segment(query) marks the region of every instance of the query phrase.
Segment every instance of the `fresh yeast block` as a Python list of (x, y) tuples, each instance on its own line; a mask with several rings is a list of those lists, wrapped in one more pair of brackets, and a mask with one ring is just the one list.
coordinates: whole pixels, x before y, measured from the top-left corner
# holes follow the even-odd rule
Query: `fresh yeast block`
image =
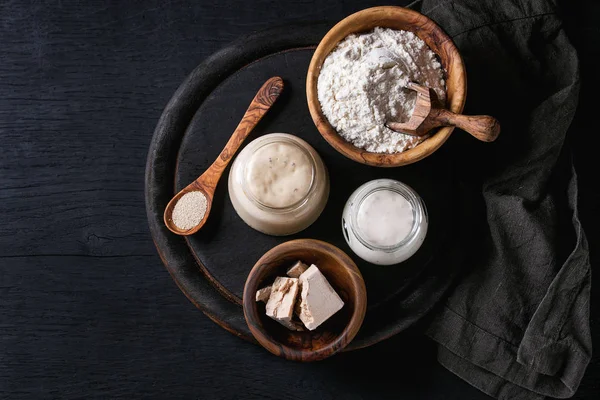
[(287, 328), (293, 330), (298, 330), (300, 327), (292, 320), (294, 308), (299, 291), (298, 280), (297, 278), (277, 277), (271, 287), (271, 292), (268, 300), (266, 304), (266, 315), (275, 320)]
[(307, 329), (314, 330), (338, 311), (345, 305), (342, 300), (317, 267), (313, 263), (305, 272), (300, 275), (299, 280), (301, 288), (300, 298), (299, 317)]

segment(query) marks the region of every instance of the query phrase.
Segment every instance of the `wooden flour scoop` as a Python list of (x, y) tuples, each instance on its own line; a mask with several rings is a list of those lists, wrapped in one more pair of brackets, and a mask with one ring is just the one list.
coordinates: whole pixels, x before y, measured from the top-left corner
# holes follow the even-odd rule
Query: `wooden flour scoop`
[(386, 125), (389, 129), (412, 136), (425, 136), (431, 129), (442, 126), (455, 126), (467, 132), (479, 140), (486, 142), (493, 142), (498, 136), (500, 132), (500, 123), (493, 117), (484, 115), (476, 116), (468, 116), (454, 113), (443, 108), (439, 108), (435, 107), (437, 100), (434, 96), (434, 104), (432, 104), (432, 95), (429, 88), (410, 81), (407, 87), (417, 92), (417, 97), (414, 109), (409, 121), (405, 123), (391, 122), (387, 122)]

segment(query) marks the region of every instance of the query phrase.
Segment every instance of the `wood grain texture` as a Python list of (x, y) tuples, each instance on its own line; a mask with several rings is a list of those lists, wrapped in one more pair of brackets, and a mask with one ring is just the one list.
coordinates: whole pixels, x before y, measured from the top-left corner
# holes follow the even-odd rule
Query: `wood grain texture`
[(323, 113), (318, 98), (317, 83), (322, 64), (328, 55), (342, 39), (350, 34), (370, 31), (376, 27), (381, 27), (411, 31), (424, 41), (439, 58), (446, 73), (447, 107), (454, 112), (461, 113), (466, 100), (467, 81), (465, 68), (461, 55), (449, 36), (434, 22), (423, 14), (401, 7), (384, 6), (366, 9), (351, 15), (339, 22), (325, 35), (314, 53), (307, 75), (306, 91), (310, 113), (318, 130), (329, 143), (342, 154), (358, 162), (378, 167), (394, 167), (406, 165), (419, 161), (436, 151), (448, 138), (454, 127), (445, 127), (440, 129), (414, 148), (394, 154), (368, 152), (353, 145), (341, 137), (329, 122)]
[(424, 132), (428, 132), (432, 129), (441, 126), (455, 126), (468, 133), (477, 139), (486, 142), (492, 142), (496, 140), (500, 133), (500, 125), (497, 119), (491, 116), (483, 115), (476, 115), (476, 116), (457, 114), (444, 109), (433, 109), (425, 120), (420, 128)]
[(479, 140), (486, 142), (491, 142), (495, 141), (500, 133), (500, 124), (494, 117), (485, 115), (474, 116), (470, 116), (454, 113), (441, 107), (433, 91), (427, 87), (411, 82), (406, 87), (417, 92), (417, 96), (413, 112), (409, 120), (405, 123), (391, 122), (387, 122), (386, 126), (393, 130), (410, 135), (422, 137), (426, 135), (433, 129), (442, 126), (455, 126), (467, 132)]
[[(336, 20), (365, 7), (379, 4), (375, 1), (318, 2), (172, 1), (120, 2), (64, 0), (57, 2), (7, 0), (0, 2), (2, 48), (0, 60), (0, 366), (0, 398), (13, 399), (197, 398), (202, 399), (282, 399), (282, 390), (294, 399), (411, 399), (456, 400), (489, 398), (437, 364), (434, 344), (417, 332), (408, 333), (363, 351), (343, 353), (318, 363), (290, 363), (227, 333), (197, 310), (180, 292), (158, 258), (148, 230), (144, 204), (144, 169), (150, 137), (163, 108), (186, 75), (201, 61), (232, 40), (256, 30), (295, 21)], [(593, 263), (597, 263), (600, 194), (596, 189), (594, 148), (580, 139), (577, 150), (583, 222), (590, 241)], [(599, 4), (590, 2), (573, 25), (573, 32), (589, 32), (579, 42), (583, 73), (589, 84), (581, 89), (591, 95), (596, 73)], [(600, 391), (600, 358), (596, 352), (575, 399), (596, 400)], [(593, 289), (592, 330), (596, 346), (600, 339), (599, 292)], [(587, 112), (578, 118), (584, 133), (596, 101), (581, 102)], [(381, 361), (388, 359), (399, 360), (391, 370)], [(600, 274), (594, 274), (594, 287), (598, 287)]]
[[(309, 239), (297, 239), (280, 244), (267, 252), (257, 262), (249, 273), (244, 289), (243, 304), (245, 318), (252, 333), (261, 345), (274, 354), (287, 359), (297, 361), (318, 361), (336, 354), (351, 342), (358, 332), (364, 319), (367, 307), (367, 296), (365, 284), (358, 268), (351, 258), (338, 248), (326, 242)], [(266, 316), (263, 304), (256, 302), (255, 295), (259, 289), (271, 284), (279, 276), (286, 276), (287, 269), (299, 260), (309, 265), (316, 265), (345, 303), (342, 309), (315, 330), (298, 332), (289, 330)]]
[[(283, 80), (279, 77), (272, 77), (262, 85), (249, 105), (247, 110), (222, 151), (217, 158), (207, 170), (195, 180), (176, 194), (167, 205), (164, 212), (164, 223), (170, 231), (179, 235), (190, 235), (195, 233), (204, 226), (210, 214), (214, 195), (217, 185), (225, 169), (244, 141), (278, 98), (284, 87)], [(196, 226), (185, 230), (178, 227), (172, 220), (172, 214), (175, 206), (181, 197), (193, 191), (199, 191), (206, 197), (207, 203), (205, 214)]]
[(430, 90), (426, 87), (409, 82), (407, 87), (416, 91), (417, 95), (412, 113), (410, 118), (407, 122), (402, 123), (387, 121), (385, 126), (393, 130), (401, 131), (404, 133), (419, 136), (423, 136), (427, 134), (427, 131), (422, 130), (418, 132), (418, 128), (422, 125), (423, 122), (431, 112), (432, 106), (430, 95)]

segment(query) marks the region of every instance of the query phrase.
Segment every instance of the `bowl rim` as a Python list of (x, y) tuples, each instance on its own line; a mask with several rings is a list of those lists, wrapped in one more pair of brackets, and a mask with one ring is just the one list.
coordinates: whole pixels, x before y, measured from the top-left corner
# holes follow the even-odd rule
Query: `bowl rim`
[[(334, 25), (320, 41), (312, 57), (307, 74), (306, 85), (306, 92), (309, 111), (316, 127), (325, 140), (340, 153), (348, 158), (363, 164), (379, 167), (394, 167), (412, 164), (432, 154), (443, 145), (453, 131), (455, 127), (441, 127), (421, 143), (413, 148), (399, 153), (373, 153), (357, 147), (342, 138), (332, 126), (322, 112), (317, 91), (317, 82), (322, 63), (333, 48), (344, 38), (349, 34), (368, 31), (376, 26), (383, 26), (375, 24), (369, 29), (352, 29), (357, 23), (367, 18), (374, 21), (393, 18), (404, 19), (409, 18), (431, 26), (431, 31), (435, 31), (436, 35), (442, 39), (440, 45), (447, 46), (454, 59), (452, 74), (458, 82), (463, 83), (455, 88), (452, 93), (452, 101), (448, 106), (449, 110), (456, 113), (462, 113), (466, 99), (467, 85), (466, 69), (460, 52), (452, 40), (441, 27), (428, 17), (414, 10), (398, 6), (378, 6), (361, 10), (346, 17)], [(411, 31), (422, 39), (419, 31)], [(334, 41), (330, 51), (326, 51), (326, 47), (330, 45)], [(348, 34), (341, 35), (348, 30)], [(441, 57), (435, 50), (437, 57)], [(342, 37), (336, 40), (337, 35)]]
[[(280, 244), (270, 249), (257, 261), (248, 275), (243, 292), (243, 303), (244, 317), (253, 336), (264, 348), (276, 355), (295, 361), (317, 361), (332, 356), (340, 351), (353, 340), (361, 327), (366, 314), (367, 302), (367, 296), (366, 287), (361, 273), (355, 263), (347, 254), (337, 247), (327, 242), (315, 239), (294, 239)], [(250, 278), (260, 275), (263, 269), (268, 267), (263, 263), (264, 259), (275, 255), (279, 258), (284, 254), (299, 247), (308, 248), (316, 252), (324, 253), (324, 246), (327, 252), (339, 261), (339, 265), (349, 272), (351, 290), (348, 295), (363, 297), (363, 301), (355, 301), (355, 306), (350, 319), (343, 329), (332, 342), (321, 348), (312, 350), (293, 348), (275, 340), (269, 335), (262, 325), (255, 322), (260, 320), (255, 294), (259, 282)]]

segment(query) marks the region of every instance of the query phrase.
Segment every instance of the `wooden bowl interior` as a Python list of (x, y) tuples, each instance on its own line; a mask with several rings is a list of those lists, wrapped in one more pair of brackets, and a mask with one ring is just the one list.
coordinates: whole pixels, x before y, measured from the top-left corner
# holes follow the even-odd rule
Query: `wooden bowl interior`
[[(366, 291), (359, 271), (351, 259), (337, 248), (324, 242), (313, 240), (295, 240), (278, 246), (265, 254), (256, 264), (248, 276), (243, 295), (244, 312), (250, 329), (257, 340), (268, 350), (277, 355), (290, 359), (301, 361), (313, 361), (325, 358), (339, 351), (353, 339), (362, 323), (366, 309)], [(314, 264), (319, 268), (345, 303), (343, 308), (315, 330), (298, 332), (289, 330), (265, 315), (265, 303), (255, 301), (255, 294), (257, 290), (271, 284), (277, 276), (286, 276), (286, 270), (300, 259), (308, 265)]]
[(370, 31), (376, 27), (382, 27), (413, 32), (427, 44), (437, 55), (446, 72), (447, 99), (446, 104), (447, 108), (456, 113), (462, 112), (466, 96), (466, 73), (461, 56), (451, 39), (440, 27), (427, 17), (415, 11), (401, 7), (386, 6), (370, 8), (353, 14), (336, 24), (324, 37), (314, 53), (307, 75), (307, 99), (311, 115), (319, 131), (330, 144), (344, 155), (356, 161), (373, 166), (388, 167), (400, 166), (416, 162), (433, 153), (447, 140), (454, 128), (445, 127), (432, 131), (432, 135), (414, 148), (395, 154), (372, 153), (356, 147), (341, 137), (331, 125), (322, 112), (317, 92), (318, 77), (323, 63), (328, 54), (336, 47), (339, 42), (350, 34)]

